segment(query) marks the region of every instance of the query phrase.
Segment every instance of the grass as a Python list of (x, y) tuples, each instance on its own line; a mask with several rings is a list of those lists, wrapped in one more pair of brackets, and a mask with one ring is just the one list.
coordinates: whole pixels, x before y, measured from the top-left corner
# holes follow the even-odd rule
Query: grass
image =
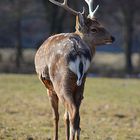
[[(88, 78), (86, 82), (84, 97), (81, 107), (81, 129), (82, 127), (81, 136), (81, 140), (140, 140), (140, 81), (136, 79), (119, 79), (97, 78)], [(41, 84), (36, 75), (12, 75), (1, 74), (0, 77), (0, 140), (51, 140), (53, 131), (53, 126), (51, 108), (47, 96), (45, 87)], [(64, 110), (62, 105), (60, 105), (60, 115), (59, 132), (59, 136), (60, 140), (65, 140), (64, 131), (63, 116)]]

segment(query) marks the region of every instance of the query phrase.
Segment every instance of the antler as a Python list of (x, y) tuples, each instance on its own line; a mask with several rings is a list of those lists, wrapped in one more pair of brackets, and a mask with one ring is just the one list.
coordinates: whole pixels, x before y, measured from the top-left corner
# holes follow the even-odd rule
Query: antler
[(93, 10), (93, 0), (86, 0), (84, 1), (88, 4), (89, 10), (89, 18), (92, 18), (90, 19), (94, 18), (94, 16), (99, 7), (99, 5), (96, 5), (98, 6), (94, 9), (96, 10)]
[(54, 0), (49, 0), (49, 1), (58, 6), (62, 7), (73, 14), (74, 15), (78, 15), (79, 12), (76, 11), (69, 7), (67, 3), (67, 0), (63, 0), (65, 1), (62, 3), (58, 2)]

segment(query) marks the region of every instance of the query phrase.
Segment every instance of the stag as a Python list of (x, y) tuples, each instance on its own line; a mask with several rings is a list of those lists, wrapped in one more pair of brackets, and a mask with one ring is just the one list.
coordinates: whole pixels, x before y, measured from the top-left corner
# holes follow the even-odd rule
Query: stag
[(66, 0), (62, 3), (54, 0), (48, 0), (58, 6), (62, 7), (71, 13), (76, 16), (76, 31), (73, 33), (63, 33), (54, 35), (48, 38), (41, 46), (38, 50), (35, 56), (35, 65), (36, 71), (42, 83), (46, 86), (48, 95), (52, 108), (54, 119), (54, 140), (58, 140), (58, 124), (59, 118), (58, 105), (59, 101), (64, 105), (65, 111), (64, 118), (65, 122), (66, 140), (74, 140), (76, 135), (77, 140), (80, 140), (80, 117), (79, 110), (81, 102), (83, 96), (84, 86), (88, 69), (90, 66), (93, 57), (95, 53), (95, 49), (97, 45), (101, 45), (110, 44), (114, 41), (114, 37), (111, 36), (104, 27), (100, 24), (95, 16), (96, 11), (98, 10), (99, 6), (96, 7), (94, 11), (93, 6), (93, 0), (84, 0), (88, 5), (89, 9), (89, 13), (90, 14), (86, 15), (85, 10), (81, 13), (76, 11), (69, 7)]

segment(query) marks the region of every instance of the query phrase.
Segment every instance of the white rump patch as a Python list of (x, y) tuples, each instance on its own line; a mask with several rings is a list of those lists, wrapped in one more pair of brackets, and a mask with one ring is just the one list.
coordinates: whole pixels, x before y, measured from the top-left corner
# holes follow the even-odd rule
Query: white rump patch
[[(79, 87), (82, 83), (82, 80), (84, 75), (87, 71), (90, 65), (90, 61), (83, 56), (79, 57), (78, 55), (75, 61), (70, 61), (69, 64), (69, 69), (77, 75), (77, 84)], [(79, 66), (80, 64), (81, 62), (83, 66), (83, 68), (81, 72)]]

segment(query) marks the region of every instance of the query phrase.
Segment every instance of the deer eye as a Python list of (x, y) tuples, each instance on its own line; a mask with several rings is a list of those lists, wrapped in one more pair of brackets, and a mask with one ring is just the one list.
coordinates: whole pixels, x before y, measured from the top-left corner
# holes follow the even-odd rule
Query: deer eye
[(94, 28), (90, 30), (94, 33), (97, 33), (98, 32), (96, 28)]

